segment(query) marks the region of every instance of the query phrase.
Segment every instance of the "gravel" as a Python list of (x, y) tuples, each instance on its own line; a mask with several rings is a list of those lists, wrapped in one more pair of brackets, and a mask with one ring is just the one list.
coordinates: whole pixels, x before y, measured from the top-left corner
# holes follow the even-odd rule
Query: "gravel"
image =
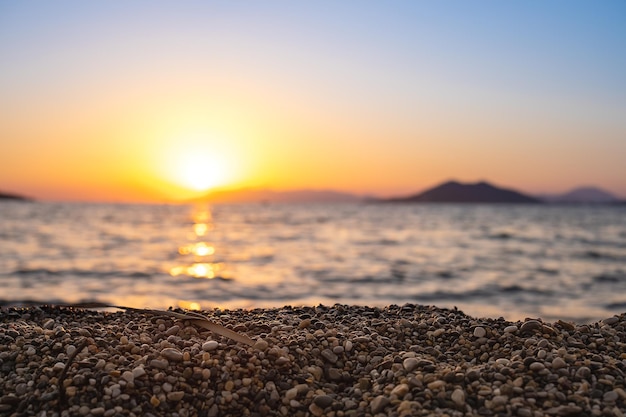
[(548, 323), (536, 318), (514, 323), (502, 319), (472, 318), (459, 311), (419, 305), (390, 306), (383, 308), (338, 305), (246, 310), (214, 310), (201, 312), (214, 321), (254, 339), (254, 346), (242, 345), (181, 320), (134, 311), (114, 312), (43, 306), (0, 310), (0, 416), (164, 416), (181, 417), (204, 416), (459, 416), (623, 416), (626, 409), (626, 314), (585, 325), (562, 322)]

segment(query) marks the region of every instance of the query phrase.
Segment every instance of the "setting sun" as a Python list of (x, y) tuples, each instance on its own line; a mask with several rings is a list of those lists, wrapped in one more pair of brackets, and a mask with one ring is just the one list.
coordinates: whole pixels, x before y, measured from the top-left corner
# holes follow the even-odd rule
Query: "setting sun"
[(213, 188), (232, 185), (238, 178), (241, 164), (232, 143), (223, 137), (207, 134), (188, 134), (186, 135), (173, 135), (166, 141), (167, 145), (160, 148), (159, 169), (161, 177), (169, 182), (192, 192), (205, 192)]
[(228, 179), (228, 168), (223, 160), (216, 155), (208, 154), (197, 154), (190, 150), (188, 154), (183, 156), (179, 162), (180, 168), (179, 174), (177, 179), (182, 185), (197, 191), (205, 191), (216, 186), (223, 185)]

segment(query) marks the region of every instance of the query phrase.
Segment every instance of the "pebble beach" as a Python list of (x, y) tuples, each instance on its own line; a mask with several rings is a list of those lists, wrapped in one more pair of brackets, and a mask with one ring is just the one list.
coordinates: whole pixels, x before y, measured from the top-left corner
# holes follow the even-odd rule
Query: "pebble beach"
[(535, 317), (516, 322), (490, 318), (474, 318), (456, 310), (409, 304), (379, 308), (342, 305), (245, 310), (213, 310), (200, 312), (214, 322), (252, 339), (250, 345), (225, 337), (182, 319), (135, 310), (97, 310), (48, 306), (0, 309), (0, 416), (180, 416), (474, 416), (623, 416), (626, 412), (626, 313), (583, 325), (563, 321), (545, 322)]

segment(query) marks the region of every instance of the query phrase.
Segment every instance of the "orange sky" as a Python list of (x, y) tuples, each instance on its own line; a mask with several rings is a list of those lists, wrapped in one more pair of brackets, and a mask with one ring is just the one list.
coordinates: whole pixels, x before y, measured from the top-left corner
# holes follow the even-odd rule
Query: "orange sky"
[(562, 192), (575, 186), (593, 184), (626, 197), (626, 178), (623, 167), (626, 150), (625, 60), (614, 58), (626, 45), (626, 30), (618, 17), (625, 9), (617, 2), (597, 7), (573, 1), (566, 11), (551, 3), (540, 9), (538, 4), (484, 5), (465, 10), (462, 2), (452, 7), (434, 3), (316, 3), (301, 5), (216, 2), (145, 3), (140, 1), (130, 4), (66, 2), (54, 6), (43, 1), (0, 5), (0, 175), (0, 190), (22, 193), (42, 200), (157, 201), (182, 199), (198, 195), (204, 187), (268, 187), (276, 189), (315, 188), (383, 195), (411, 193), (451, 178), (467, 181), (483, 179), (531, 193)]

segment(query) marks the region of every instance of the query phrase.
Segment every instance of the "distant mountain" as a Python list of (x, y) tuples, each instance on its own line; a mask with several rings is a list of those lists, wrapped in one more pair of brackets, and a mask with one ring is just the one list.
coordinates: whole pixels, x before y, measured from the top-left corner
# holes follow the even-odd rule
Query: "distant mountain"
[(505, 189), (496, 187), (486, 182), (470, 183), (465, 184), (454, 181), (449, 181), (418, 194), (402, 198), (394, 198), (385, 201), (396, 202), (437, 203), (538, 203), (541, 201), (513, 190)]
[(609, 192), (597, 187), (589, 186), (587, 187), (579, 187), (560, 195), (544, 196), (543, 199), (548, 202), (557, 203), (607, 204), (616, 203), (621, 200)]
[(268, 189), (263, 189), (245, 188), (247, 189), (229, 190), (220, 190), (211, 192), (198, 200), (205, 201), (212, 203), (256, 203), (260, 202), (269, 203), (312, 203), (316, 202), (329, 203), (335, 203), (356, 202), (363, 201), (363, 197), (352, 194), (326, 190), (306, 190), (284, 191), (276, 191)]
[(26, 197), (20, 195), (9, 193), (0, 192), (0, 200), (9, 200), (26, 201), (30, 201), (30, 199)]

